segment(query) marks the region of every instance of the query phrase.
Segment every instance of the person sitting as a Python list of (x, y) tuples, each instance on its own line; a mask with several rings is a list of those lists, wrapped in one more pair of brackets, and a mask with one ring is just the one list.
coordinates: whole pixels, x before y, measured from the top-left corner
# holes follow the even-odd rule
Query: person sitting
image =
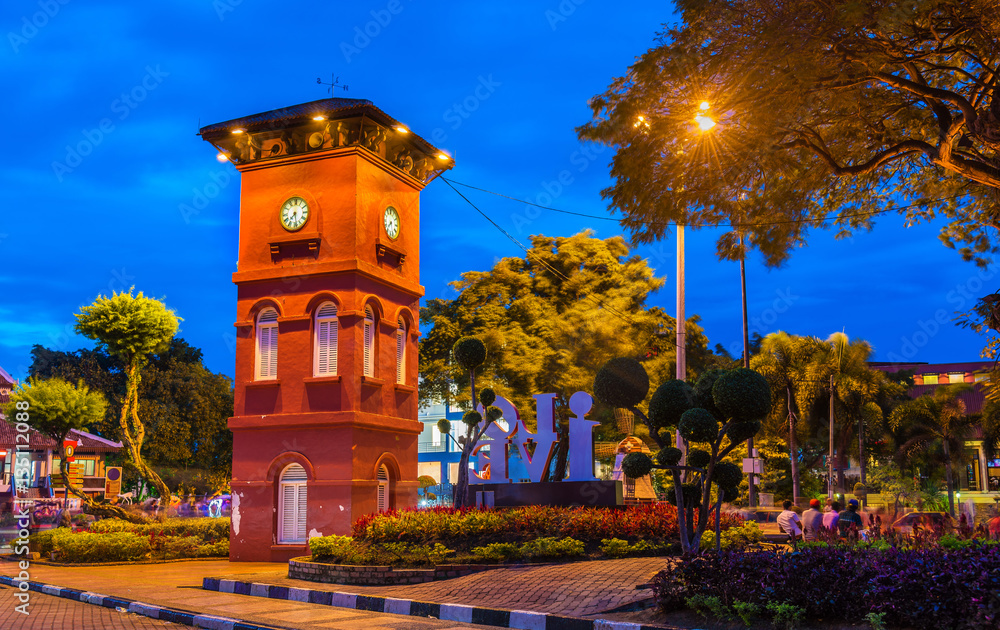
[(786, 499), (783, 503), (783, 510), (776, 519), (781, 532), (789, 534), (789, 541), (794, 547), (802, 534), (801, 521), (797, 513), (791, 509), (792, 505), (792, 501)]
[(822, 525), (823, 514), (820, 510), (820, 501), (814, 498), (810, 500), (810, 508), (804, 512), (802, 517), (804, 533), (804, 540), (809, 541), (814, 541), (818, 540), (818, 535)]
[(835, 500), (831, 503), (830, 510), (823, 515), (822, 524), (825, 529), (835, 532), (839, 532), (838, 524), (840, 515), (841, 506), (840, 502)]
[(846, 538), (851, 529), (853, 524), (858, 532), (863, 529), (863, 524), (861, 516), (858, 512), (859, 502), (854, 499), (848, 500), (848, 507), (846, 511), (841, 513), (838, 520), (839, 533), (842, 538)]

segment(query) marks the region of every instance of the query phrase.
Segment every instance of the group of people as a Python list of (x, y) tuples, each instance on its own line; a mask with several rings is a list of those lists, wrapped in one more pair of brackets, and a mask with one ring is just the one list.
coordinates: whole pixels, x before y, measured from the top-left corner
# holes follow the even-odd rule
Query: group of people
[(818, 540), (821, 529), (836, 531), (842, 537), (846, 536), (853, 524), (860, 531), (864, 526), (861, 516), (858, 512), (859, 504), (856, 499), (848, 500), (847, 510), (843, 510), (840, 501), (831, 501), (828, 511), (821, 511), (821, 502), (817, 499), (812, 499), (808, 510), (803, 513), (801, 518), (792, 508), (792, 501), (786, 500), (783, 504), (783, 510), (777, 518), (777, 522), (782, 532), (789, 534), (790, 540), (794, 544), (799, 540), (813, 541)]

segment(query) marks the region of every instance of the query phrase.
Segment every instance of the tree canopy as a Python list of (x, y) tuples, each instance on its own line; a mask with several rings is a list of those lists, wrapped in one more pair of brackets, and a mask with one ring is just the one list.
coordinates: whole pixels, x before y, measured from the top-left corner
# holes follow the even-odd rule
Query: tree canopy
[(995, 246), (987, 230), (998, 227), (997, 202), (1000, 185), (1000, 97), (996, 94), (1000, 45), (1000, 18), (994, 0), (915, 0), (903, 3), (874, 0), (817, 3), (806, 0), (675, 0), (681, 23), (659, 34), (659, 42), (591, 102), (595, 120), (577, 129), (581, 138), (617, 147), (611, 168), (614, 184), (603, 192), (637, 243), (661, 238), (671, 222), (700, 226), (738, 224), (718, 242), (720, 256), (737, 258), (743, 253), (737, 235), (744, 234), (770, 265), (781, 265), (792, 247), (804, 245), (810, 226), (833, 224), (841, 236), (872, 227), (877, 213), (898, 211), (910, 222), (946, 217), (940, 239), (984, 266)]

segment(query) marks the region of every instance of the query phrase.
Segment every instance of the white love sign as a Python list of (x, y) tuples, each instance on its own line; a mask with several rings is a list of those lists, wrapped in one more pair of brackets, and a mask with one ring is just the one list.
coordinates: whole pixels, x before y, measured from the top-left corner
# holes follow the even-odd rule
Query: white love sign
[[(494, 404), (504, 413), (502, 419), (491, 423), (473, 452), (477, 457), (479, 471), (490, 465), (490, 478), (486, 479), (473, 472), (480, 481), (491, 483), (511, 483), (510, 468), (512, 454), (527, 472), (528, 479), (533, 482), (540, 482), (554, 455), (558, 439), (555, 422), (555, 394), (538, 394), (533, 396), (536, 405), (537, 433), (530, 432), (522, 421), (517, 408), (505, 398), (498, 396)], [(566, 481), (586, 481), (597, 480), (594, 475), (593, 438), (592, 429), (600, 422), (585, 420), (585, 415), (593, 408), (592, 396), (584, 392), (577, 392), (570, 397), (569, 444), (567, 461), (569, 472)], [(480, 405), (478, 411), (485, 417), (485, 409)], [(534, 444), (534, 452), (530, 450), (529, 444)]]

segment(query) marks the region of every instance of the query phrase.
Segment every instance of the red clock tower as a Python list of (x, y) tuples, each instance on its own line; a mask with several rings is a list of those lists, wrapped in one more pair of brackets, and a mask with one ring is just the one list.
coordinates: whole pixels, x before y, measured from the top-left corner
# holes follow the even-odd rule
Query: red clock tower
[(451, 159), (366, 100), (334, 98), (302, 104), (204, 127), (199, 134), (235, 165), (242, 175), (238, 267), (232, 278), (237, 287), (235, 411), (228, 424), (233, 436), (231, 560), (280, 561), (307, 553), (308, 537), (349, 534), (353, 521), (367, 513), (415, 505), (417, 485), (417, 355), (419, 283), (419, 193), (428, 182), (454, 164)]

